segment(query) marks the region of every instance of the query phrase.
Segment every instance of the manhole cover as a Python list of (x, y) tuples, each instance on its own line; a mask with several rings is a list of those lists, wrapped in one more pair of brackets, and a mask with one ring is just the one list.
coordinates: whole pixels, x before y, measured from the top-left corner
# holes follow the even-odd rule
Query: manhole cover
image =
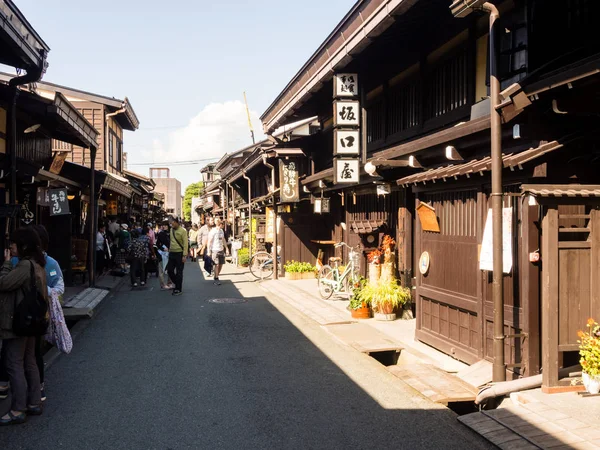
[(240, 298), (213, 298), (215, 299), (210, 299), (207, 301), (211, 303), (222, 304), (233, 304), (246, 303), (247, 301), (246, 299)]

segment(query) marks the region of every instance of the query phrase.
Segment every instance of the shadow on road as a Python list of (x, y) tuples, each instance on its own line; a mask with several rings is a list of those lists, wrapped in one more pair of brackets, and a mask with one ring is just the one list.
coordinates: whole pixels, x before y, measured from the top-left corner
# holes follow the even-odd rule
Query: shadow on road
[[(0, 446), (9, 450), (48, 448), (87, 449), (296, 449), (336, 449), (369, 448), (443, 449), (488, 448), (485, 443), (457, 422), (453, 412), (414, 398), (409, 388), (395, 389), (398, 382), (365, 365), (366, 357), (335, 343), (327, 335), (327, 353), (348, 361), (344, 371), (312, 341), (322, 339), (323, 331), (311, 323), (310, 339), (287, 319), (255, 286), (248, 285), (245, 304), (216, 304), (206, 301), (211, 298), (241, 298), (242, 294), (231, 281), (219, 287), (204, 280), (197, 265), (186, 264), (184, 295), (173, 297), (156, 289), (156, 279), (149, 281), (155, 290), (139, 292), (124, 289), (108, 300), (102, 311), (77, 339), (71, 355), (61, 357), (47, 372), (48, 402), (43, 416), (31, 418), (25, 425), (0, 429)], [(380, 392), (378, 402), (347, 374), (348, 367), (355, 367), (352, 377)], [(390, 409), (385, 403), (395, 404), (403, 394), (404, 409)], [(243, 281), (247, 279), (231, 274), (223, 278)]]

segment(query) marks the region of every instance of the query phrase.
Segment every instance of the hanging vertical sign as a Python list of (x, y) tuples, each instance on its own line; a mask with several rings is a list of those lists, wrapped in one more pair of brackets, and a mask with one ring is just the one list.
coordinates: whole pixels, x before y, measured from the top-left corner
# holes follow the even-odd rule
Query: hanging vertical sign
[(67, 189), (52, 189), (49, 191), (50, 201), (50, 216), (66, 215), (70, 213), (69, 209), (69, 205), (67, 195)]
[(334, 75), (333, 109), (334, 139), (333, 152), (334, 158), (333, 162), (334, 184), (357, 184), (360, 180), (360, 161), (361, 143), (360, 114), (361, 106), (358, 97), (358, 77), (356, 73), (340, 73)]
[(353, 126), (357, 127), (360, 125), (359, 118), (359, 114), (360, 104), (358, 100), (336, 100), (334, 103), (334, 126)]
[(266, 225), (265, 240), (267, 242), (274, 242), (274, 217), (275, 213), (273, 207), (266, 207), (266, 220), (265, 227)]
[(358, 75), (355, 73), (339, 73), (334, 76), (334, 97), (354, 97), (358, 95)]
[(358, 129), (354, 130), (348, 130), (336, 129), (334, 132), (334, 156), (341, 155), (353, 155), (357, 156), (360, 155), (360, 132)]
[(347, 184), (358, 183), (359, 181), (360, 162), (359, 159), (349, 158), (337, 158), (333, 160), (334, 169), (333, 167), (334, 177), (334, 184)]
[(279, 160), (279, 169), (280, 185), (281, 189), (280, 194), (281, 202), (285, 203), (298, 202), (300, 197), (299, 188), (299, 177), (297, 165), (296, 161), (287, 161)]

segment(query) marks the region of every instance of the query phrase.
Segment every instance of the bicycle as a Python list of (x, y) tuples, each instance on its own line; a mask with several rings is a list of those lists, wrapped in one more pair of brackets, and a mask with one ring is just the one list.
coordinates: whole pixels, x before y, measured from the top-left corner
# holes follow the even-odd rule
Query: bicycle
[[(272, 276), (274, 270), (273, 263), (273, 259), (271, 254), (265, 251), (260, 251), (251, 256), (249, 266), (250, 272), (253, 276), (259, 279), (264, 279)], [(281, 259), (278, 255), (277, 260), (278, 265), (282, 264), (281, 263)]]
[(351, 291), (350, 287), (358, 278), (357, 274), (359, 267), (358, 256), (358, 252), (352, 247), (343, 242), (341, 242), (335, 245), (335, 248), (346, 246), (349, 250), (349, 262), (342, 274), (340, 275), (338, 266), (332, 267), (328, 265), (323, 266), (319, 272), (318, 282), (319, 288), (319, 292), (322, 298), (327, 300), (335, 293), (343, 292), (349, 295)]

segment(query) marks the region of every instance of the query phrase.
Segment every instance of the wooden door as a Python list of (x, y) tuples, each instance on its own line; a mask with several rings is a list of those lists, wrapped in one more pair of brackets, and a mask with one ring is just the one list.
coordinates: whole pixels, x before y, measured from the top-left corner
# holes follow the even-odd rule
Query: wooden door
[(416, 269), (417, 301), (417, 325), (416, 338), (469, 363), (473, 363), (482, 358), (481, 281), (481, 277), (478, 265), (478, 246), (482, 229), (482, 213), (483, 195), (475, 190), (453, 192), (419, 193), (417, 197), (417, 207), (420, 201), (426, 202), (434, 208), (440, 225), (440, 233), (423, 231), (417, 215), (415, 215), (416, 261), (425, 250), (430, 254), (430, 265), (428, 273), (423, 275)]

